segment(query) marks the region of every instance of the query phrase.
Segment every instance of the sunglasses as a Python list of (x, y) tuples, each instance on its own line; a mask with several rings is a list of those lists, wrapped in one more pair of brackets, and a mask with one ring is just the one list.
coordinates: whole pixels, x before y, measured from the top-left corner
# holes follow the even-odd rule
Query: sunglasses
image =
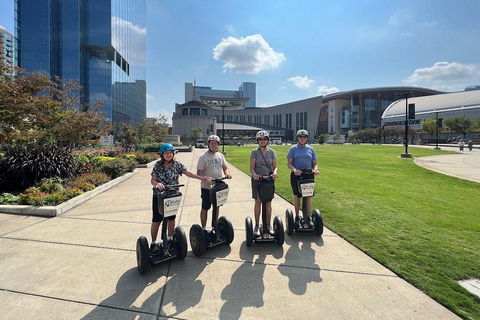
[(300, 138), (307, 138), (307, 136), (297, 136)]
[(260, 138), (256, 140), (260, 141), (265, 141), (268, 139), (264, 138)]

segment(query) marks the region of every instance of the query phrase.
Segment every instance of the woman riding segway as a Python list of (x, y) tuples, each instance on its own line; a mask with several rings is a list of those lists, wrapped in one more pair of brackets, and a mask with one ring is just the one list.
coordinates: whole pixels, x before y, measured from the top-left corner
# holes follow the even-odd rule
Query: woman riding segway
[[(188, 177), (205, 181), (205, 178), (191, 172), (180, 162), (176, 160), (174, 155), (175, 149), (173, 145), (165, 142), (161, 147), (159, 151), (160, 159), (153, 167), (151, 175), (151, 183), (153, 187), (153, 194), (152, 205), (153, 217), (151, 227), (151, 232), (152, 242), (150, 248), (151, 254), (155, 255), (159, 253), (160, 243), (156, 241), (160, 224), (163, 219), (158, 209), (158, 197), (166, 185), (179, 185), (179, 178), (183, 173)], [(176, 215), (168, 217), (167, 232), (167, 244), (163, 243), (163, 247), (169, 250), (173, 249), (173, 243), (172, 238), (175, 225), (175, 221)]]
[[(259, 223), (261, 206), (262, 204), (257, 195), (258, 189), (258, 185), (261, 181), (260, 176), (270, 176), (274, 179), (278, 178), (277, 171), (277, 160), (275, 151), (272, 149), (267, 147), (269, 140), (269, 133), (266, 131), (259, 131), (256, 135), (256, 140), (259, 145), (259, 147), (252, 150), (250, 158), (250, 171), (252, 175), (251, 183), (252, 187), (252, 197), (255, 201), (254, 208), (255, 221), (254, 234), (256, 237), (260, 236), (261, 229)], [(266, 203), (266, 211), (267, 209), (266, 219), (267, 225), (262, 227), (271, 235), (274, 235), (274, 230), (271, 221), (271, 214), (272, 210), (271, 201)]]
[[(300, 200), (302, 196), (298, 187), (298, 180), (302, 178), (302, 170), (311, 169), (314, 176), (319, 174), (317, 167), (317, 156), (315, 150), (307, 144), (308, 140), (308, 132), (305, 130), (299, 130), (296, 134), (297, 144), (291, 147), (287, 155), (288, 164), (287, 165), (291, 172), (290, 178), (292, 190), (294, 195), (295, 219), (295, 229), (300, 228), (301, 219), (299, 215), (300, 205)], [(309, 217), (312, 203), (311, 197), (304, 198), (305, 202), (306, 215)], [(304, 223), (309, 223), (309, 221), (304, 221)]]

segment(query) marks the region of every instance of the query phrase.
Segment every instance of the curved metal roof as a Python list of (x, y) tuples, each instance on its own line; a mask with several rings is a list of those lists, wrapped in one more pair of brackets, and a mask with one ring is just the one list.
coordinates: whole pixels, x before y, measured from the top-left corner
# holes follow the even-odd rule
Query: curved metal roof
[(331, 100), (344, 98), (349, 99), (352, 94), (368, 93), (373, 92), (383, 91), (406, 92), (421, 92), (433, 94), (442, 94), (446, 92), (431, 89), (427, 88), (408, 86), (391, 86), (389, 87), (381, 87), (371, 88), (357, 89), (349, 91), (338, 92), (330, 94), (323, 96), (323, 101), (326, 102)]
[[(477, 108), (480, 109), (480, 90), (473, 91), (465, 91), (452, 93), (410, 98), (408, 100), (408, 104), (415, 103), (415, 113), (418, 114), (432, 113), (438, 111), (452, 111), (456, 110)], [(381, 119), (396, 117), (403, 115), (404, 117), (406, 110), (406, 105), (405, 98), (391, 103), (384, 112)]]

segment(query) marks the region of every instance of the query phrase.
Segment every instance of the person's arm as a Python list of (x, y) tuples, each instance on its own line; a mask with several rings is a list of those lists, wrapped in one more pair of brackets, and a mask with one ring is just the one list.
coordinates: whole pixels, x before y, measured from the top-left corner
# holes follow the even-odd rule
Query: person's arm
[(205, 176), (203, 172), (203, 170), (197, 169), (197, 176), (199, 176), (201, 180), (208, 184), (212, 184), (212, 178), (210, 177)]
[(151, 179), (151, 185), (155, 188), (159, 188), (157, 189), (163, 190), (165, 188), (164, 185), (156, 180), (157, 177), (156, 176), (152, 176)]
[(194, 178), (200, 180), (204, 182), (206, 182), (207, 178), (208, 177), (201, 176), (192, 172), (188, 170), (187, 169), (184, 173), (187, 177)]
[(278, 160), (274, 159), (272, 161), (273, 172), (272, 177), (274, 179), (278, 178), (277, 169), (278, 169), (277, 165), (277, 161)]
[(232, 176), (231, 176), (227, 165), (223, 165), (222, 167), (225, 175), (226, 175), (228, 179), (232, 179)]
[(256, 159), (255, 158), (251, 158), (250, 161), (250, 171), (254, 180), (258, 180), (259, 179), (259, 175), (257, 173), (256, 175), (255, 168)]
[(301, 171), (296, 169), (293, 165), (293, 159), (289, 158), (288, 159), (287, 166), (290, 170), (291, 171), (296, 175), (298, 176), (301, 175)]
[(313, 173), (316, 175), (318, 175), (319, 174), (317, 162), (316, 160), (312, 160)]

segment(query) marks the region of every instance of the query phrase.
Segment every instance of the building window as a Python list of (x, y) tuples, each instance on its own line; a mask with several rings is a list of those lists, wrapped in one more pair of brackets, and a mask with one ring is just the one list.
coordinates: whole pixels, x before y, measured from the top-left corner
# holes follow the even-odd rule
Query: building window
[(190, 115), (200, 115), (200, 109), (198, 108), (190, 108)]
[(207, 116), (207, 110), (205, 109), (201, 109), (202, 116)]
[(188, 108), (184, 108), (183, 110), (182, 108), (182, 115), (188, 115)]

